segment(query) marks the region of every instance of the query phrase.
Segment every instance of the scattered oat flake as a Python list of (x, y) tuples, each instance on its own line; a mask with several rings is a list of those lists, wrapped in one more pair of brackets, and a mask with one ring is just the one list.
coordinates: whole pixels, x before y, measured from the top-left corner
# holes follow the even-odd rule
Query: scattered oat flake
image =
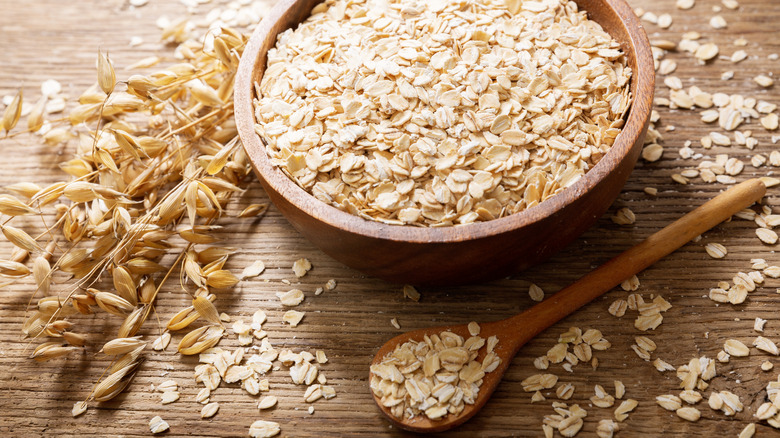
[(705, 247), (707, 254), (711, 257), (715, 259), (720, 259), (725, 257), (728, 253), (727, 248), (723, 245), (719, 243), (708, 243)]
[(208, 402), (210, 395), (210, 389), (206, 387), (203, 387), (196, 395), (195, 400), (196, 402), (204, 404), (208, 403)]
[(676, 396), (670, 394), (668, 395), (661, 395), (656, 397), (656, 401), (659, 406), (668, 411), (675, 411), (683, 406), (680, 398)]
[(622, 282), (621, 283), (621, 288), (625, 291), (637, 291), (640, 285), (640, 281), (636, 275), (632, 275), (632, 276)]
[(677, 0), (676, 3), (676, 7), (679, 9), (683, 10), (687, 10), (693, 8), (695, 5), (695, 0)]
[(159, 416), (154, 416), (149, 422), (150, 431), (154, 434), (165, 432), (169, 429), (169, 424)]
[(701, 62), (705, 62), (714, 58), (718, 55), (719, 51), (718, 46), (713, 43), (707, 43), (699, 46), (695, 51), (694, 56), (700, 60)]
[(764, 116), (759, 119), (760, 124), (767, 130), (772, 131), (777, 130), (780, 123), (780, 119), (776, 113), (771, 113)]
[(724, 351), (731, 356), (738, 357), (745, 357), (749, 355), (749, 350), (747, 346), (740, 341), (733, 339), (728, 339), (724, 344)]
[(599, 438), (612, 438), (616, 432), (620, 430), (619, 424), (610, 419), (601, 419), (597, 425), (596, 433)]
[(636, 219), (635, 214), (629, 208), (625, 207), (618, 210), (611, 218), (613, 222), (619, 225), (630, 225), (635, 223)]
[(644, 331), (653, 330), (661, 324), (663, 320), (663, 316), (659, 313), (644, 315), (640, 315), (635, 321), (634, 326), (639, 330)]
[(71, 412), (73, 417), (76, 417), (82, 414), (87, 411), (88, 406), (86, 402), (84, 401), (78, 401), (73, 405), (72, 412)]
[(652, 143), (644, 147), (641, 154), (643, 159), (649, 162), (653, 162), (657, 161), (663, 156), (664, 147), (656, 143)]
[(771, 87), (774, 83), (773, 79), (768, 76), (764, 75), (759, 75), (753, 78), (753, 79), (758, 85), (762, 87), (767, 88)]
[(662, 28), (665, 29), (669, 28), (672, 24), (673, 20), (670, 14), (663, 14), (659, 16), (658, 15), (657, 25)]
[(295, 261), (292, 268), (294, 273), (295, 273), (296, 277), (300, 278), (306, 275), (307, 272), (313, 268), (309, 260), (305, 258), (302, 258)]
[(156, 388), (157, 391), (165, 393), (166, 392), (173, 391), (177, 391), (178, 389), (178, 385), (176, 381), (172, 380), (166, 380), (159, 384)]
[(764, 331), (764, 327), (767, 321), (767, 320), (757, 317), (754, 322), (754, 330), (759, 332), (763, 332)]
[(715, 15), (717, 16), (714, 16), (710, 19), (709, 24), (712, 28), (717, 29), (723, 29), (727, 27), (727, 23), (725, 19), (721, 16), (719, 15)]
[(398, 329), (402, 328), (401, 327), (396, 318), (391, 318), (391, 320), (390, 321), (394, 328)]
[(776, 232), (770, 229), (763, 228), (756, 229), (756, 234), (761, 241), (766, 244), (773, 245), (778, 242), (778, 236)]
[(618, 317), (623, 317), (628, 307), (626, 300), (619, 299), (610, 304), (608, 311), (611, 315)]
[(262, 420), (257, 420), (250, 426), (249, 431), (249, 436), (253, 438), (269, 438), (275, 436), (279, 434), (281, 430), (279, 424), (275, 422), (266, 421)]
[(408, 298), (414, 301), (419, 301), (421, 296), (414, 286), (408, 285), (404, 285), (403, 288), (403, 294), (405, 298)]
[(205, 405), (201, 410), (201, 418), (210, 418), (214, 416), (218, 412), (219, 408), (219, 403), (215, 402), (213, 402)]
[(622, 398), (625, 394), (625, 386), (622, 381), (618, 380), (614, 380), (615, 392), (615, 398), (618, 399), (622, 399)]
[(775, 343), (768, 339), (762, 336), (758, 336), (753, 342), (753, 344), (756, 348), (760, 350), (776, 356), (780, 355), (780, 351)]
[(633, 399), (628, 399), (624, 401), (615, 409), (614, 414), (617, 421), (621, 422), (628, 418), (628, 413), (634, 410), (638, 406), (638, 401)]
[(677, 409), (676, 413), (679, 417), (688, 421), (694, 422), (698, 420), (701, 416), (701, 412), (697, 409), (693, 407), (682, 407)]
[(157, 338), (153, 341), (152, 346), (153, 350), (158, 351), (165, 350), (169, 344), (171, 340), (171, 336), (169, 332), (164, 332), (161, 336)]
[(529, 287), (528, 293), (531, 299), (538, 302), (542, 301), (544, 298), (544, 292), (539, 286), (535, 284), (531, 284)]
[(262, 398), (258, 404), (258, 408), (261, 410), (269, 409), (276, 405), (277, 403), (277, 397), (268, 395)]
[(288, 310), (290, 311), (285, 312), (283, 316), (283, 321), (287, 323), (292, 327), (296, 327), (300, 323), (304, 316), (306, 312), (302, 312), (293, 310)]
[(471, 336), (476, 336), (480, 334), (481, 329), (478, 323), (474, 321), (473, 321), (468, 324), (467, 328)]
[(175, 391), (167, 391), (162, 393), (161, 399), (161, 403), (164, 405), (172, 403), (178, 400), (180, 396), (179, 392)]
[(296, 289), (292, 289), (286, 292), (277, 292), (276, 295), (280, 300), (283, 305), (290, 307), (299, 305), (303, 301), (305, 297), (303, 291)]
[(743, 429), (738, 436), (738, 438), (751, 438), (754, 436), (756, 429), (756, 425), (755, 423), (751, 423), (744, 427)]
[(265, 270), (265, 265), (261, 260), (257, 260), (243, 270), (240, 277), (242, 280), (258, 276)]

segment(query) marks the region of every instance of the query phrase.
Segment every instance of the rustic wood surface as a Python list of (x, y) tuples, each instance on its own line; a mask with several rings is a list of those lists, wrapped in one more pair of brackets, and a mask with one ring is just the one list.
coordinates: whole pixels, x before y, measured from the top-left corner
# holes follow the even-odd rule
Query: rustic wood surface
[[(276, 347), (326, 351), (330, 360), (322, 369), (338, 392), (337, 398), (315, 402), (315, 415), (307, 414), (302, 387), (293, 386), (283, 371), (271, 373), (272, 393), (280, 398), (278, 408), (259, 413), (256, 399), (233, 385), (223, 385), (211, 397), (222, 405), (219, 413), (210, 420), (200, 420), (200, 406), (193, 399), (199, 388), (191, 377), (195, 361), (172, 353), (178, 334), (166, 352), (148, 352), (146, 360), (127, 393), (74, 419), (69, 413), (74, 402), (84, 399), (108, 362), (97, 350), (119, 323), (103, 314), (79, 319), (80, 328), (88, 327), (90, 342), (83, 354), (39, 364), (27, 359), (33, 345), (21, 340), (20, 329), (32, 288), (24, 281), (0, 289), (0, 433), (9, 436), (149, 436), (148, 419), (159, 414), (171, 424), (170, 436), (243, 436), (257, 418), (280, 422), (284, 436), (399, 436), (374, 406), (367, 385), (367, 365), (381, 344), (400, 332), (389, 323), (394, 316), (404, 331), (442, 324), (503, 319), (533, 305), (526, 291), (532, 281), (551, 294), (705, 201), (724, 188), (721, 184), (675, 184), (669, 176), (697, 162), (678, 158), (677, 149), (690, 139), (696, 152), (728, 153), (747, 162), (752, 154), (772, 152), (771, 135), (755, 122), (745, 126), (761, 142), (754, 152), (737, 146), (703, 151), (696, 140), (715, 128), (700, 122), (696, 112), (660, 110), (659, 126), (676, 128), (664, 134), (666, 151), (659, 163), (640, 162), (617, 202), (596, 226), (548, 262), (508, 279), (469, 287), (423, 288), (419, 304), (403, 298), (400, 286), (366, 277), (335, 262), (303, 239), (273, 207), (260, 221), (225, 220), (225, 243), (239, 249), (227, 266), (238, 272), (257, 258), (265, 261), (267, 272), (217, 299), (220, 310), (247, 319), (260, 307), (270, 315), (265, 328)], [(711, 389), (732, 391), (740, 396), (746, 410), (730, 418), (699, 403), (703, 418), (691, 424), (656, 406), (654, 396), (679, 392), (675, 373), (660, 373), (630, 350), (635, 335), (646, 334), (659, 345), (654, 355), (678, 366), (702, 355), (714, 358), (728, 337), (750, 343), (756, 334), (752, 329), (754, 317), (768, 319), (764, 336), (780, 341), (779, 280), (769, 279), (740, 306), (717, 305), (704, 296), (716, 282), (750, 269), (750, 258), (761, 257), (780, 265), (780, 255), (756, 238), (753, 223), (736, 219), (704, 234), (702, 241), (689, 244), (640, 274), (639, 294), (663, 296), (673, 304), (657, 330), (642, 334), (633, 327), (634, 311), (618, 319), (607, 314), (609, 303), (628, 294), (620, 289), (612, 291), (545, 332), (522, 349), (492, 399), (478, 416), (447, 436), (540, 436), (542, 417), (552, 413), (553, 390), (545, 402), (533, 404), (519, 382), (534, 373), (532, 359), (545, 353), (568, 327), (599, 328), (613, 347), (596, 355), (600, 362), (597, 372), (582, 363), (571, 374), (554, 365), (550, 370), (577, 388), (569, 403), (578, 403), (589, 412), (581, 436), (594, 436), (597, 421), (612, 417), (613, 410), (590, 406), (588, 399), (597, 383), (611, 390), (613, 379), (623, 380), (627, 398), (639, 399), (639, 406), (622, 425), (618, 436), (737, 436), (764, 400), (766, 383), (777, 378), (777, 370), (762, 372), (758, 367), (765, 359), (780, 365), (779, 359), (759, 352), (718, 365), (718, 377), (711, 382)], [(94, 82), (97, 48), (109, 51), (121, 78), (129, 74), (122, 68), (152, 54), (170, 54), (171, 48), (160, 44), (155, 21), (161, 14), (173, 18), (187, 14), (177, 0), (154, 0), (135, 10), (121, 0), (64, 2), (56, 0), (0, 1), (0, 95), (14, 94), (20, 86), (32, 102), (38, 97), (42, 80), (58, 79), (72, 99)], [(696, 29), (720, 46), (722, 56), (734, 53), (733, 39), (744, 36), (750, 58), (736, 65), (722, 59), (701, 67), (687, 54), (670, 54), (679, 64), (676, 74), (686, 86), (695, 84), (709, 92), (739, 93), (780, 104), (778, 85), (764, 91), (750, 79), (758, 74), (780, 73), (780, 62), (767, 57), (780, 51), (780, 1), (742, 0), (739, 11), (723, 10), (729, 28), (717, 31), (707, 26), (715, 0), (699, 0), (692, 11), (677, 11), (672, 0), (632, 0), (630, 4), (675, 17), (668, 31), (646, 23), (650, 38), (678, 40), (683, 32)], [(32, 135), (0, 140), (0, 187), (23, 180), (45, 183), (63, 178), (56, 164), (70, 153), (67, 148), (45, 146)], [(315, 267), (299, 284), (308, 296), (300, 308), (308, 313), (296, 330), (281, 326), (282, 309), (273, 293), (289, 289), (281, 280), (295, 281), (290, 266), (299, 257), (308, 257)], [(188, 302), (189, 297), (172, 289), (160, 295), (157, 312), (162, 322)], [(164, 407), (149, 386), (169, 378), (179, 381), (182, 398)], [(234, 214), (248, 204), (268, 199), (256, 182), (229, 210)], [(608, 218), (619, 207), (630, 207), (638, 217), (634, 226), (617, 226)], [(726, 259), (714, 260), (705, 254), (704, 243), (721, 242), (730, 250)], [(747, 166), (738, 179), (768, 174), (773, 168)], [(338, 288), (314, 297), (313, 290), (333, 277)], [(770, 190), (765, 202), (778, 211), (777, 188)], [(146, 324), (145, 333), (153, 337), (158, 331), (155, 317)], [(145, 42), (137, 48), (127, 46), (131, 36), (141, 36)], [(757, 436), (768, 436), (777, 432), (759, 423)], [(645, 186), (658, 187), (657, 199), (642, 193)], [(735, 70), (735, 78), (727, 82), (720, 80), (721, 72)], [(12, 247), (2, 240), (0, 254), (6, 258)], [(220, 346), (234, 348), (236, 339), (224, 339)], [(669, 95), (659, 79), (658, 96)]]

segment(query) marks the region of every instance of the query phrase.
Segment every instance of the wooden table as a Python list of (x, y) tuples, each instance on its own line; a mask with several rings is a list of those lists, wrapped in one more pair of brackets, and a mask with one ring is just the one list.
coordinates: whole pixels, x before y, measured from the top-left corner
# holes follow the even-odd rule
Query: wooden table
[[(256, 399), (234, 385), (223, 385), (211, 398), (222, 405), (219, 414), (202, 421), (194, 397), (200, 387), (191, 379), (195, 360), (175, 355), (173, 345), (161, 353), (151, 351), (128, 392), (73, 419), (69, 411), (75, 402), (84, 399), (108, 362), (97, 351), (118, 323), (102, 314), (78, 322), (92, 333), (85, 353), (41, 364), (27, 359), (33, 345), (20, 340), (20, 329), (31, 292), (30, 283), (24, 281), (1, 288), (0, 310), (0, 434), (16, 436), (126, 436), (149, 435), (148, 419), (159, 414), (171, 424), (170, 436), (245, 436), (250, 423), (261, 418), (281, 423), (284, 436), (402, 436), (379, 415), (367, 390), (367, 365), (380, 344), (399, 332), (389, 322), (396, 317), (403, 331), (437, 324), (502, 319), (533, 305), (526, 291), (531, 283), (539, 284), (549, 295), (724, 189), (722, 184), (706, 184), (696, 177), (687, 186), (674, 183), (669, 176), (697, 165), (699, 161), (679, 158), (677, 151), (689, 139), (698, 154), (728, 153), (749, 163), (750, 155), (774, 151), (770, 133), (754, 122), (739, 129), (750, 129), (760, 143), (753, 152), (738, 146), (703, 151), (697, 139), (717, 128), (701, 123), (696, 112), (658, 108), (666, 152), (658, 163), (640, 162), (613, 208), (577, 241), (544, 264), (507, 279), (479, 285), (441, 289), (423, 288), (420, 303), (402, 298), (401, 287), (364, 276), (330, 259), (299, 236), (273, 208), (260, 220), (225, 220), (223, 237), (238, 250), (227, 266), (237, 272), (258, 258), (268, 267), (260, 277), (240, 283), (233, 292), (218, 299), (219, 310), (248, 319), (258, 307), (270, 314), (266, 329), (277, 348), (326, 350), (330, 361), (321, 367), (339, 396), (316, 402), (314, 415), (308, 415), (302, 396), (304, 388), (292, 385), (283, 370), (271, 374), (272, 393), (280, 398), (277, 409), (259, 413)], [(750, 271), (750, 259), (759, 257), (780, 265), (780, 255), (756, 238), (754, 223), (737, 219), (714, 229), (639, 275), (642, 296), (661, 295), (673, 304), (659, 329), (642, 334), (633, 327), (634, 311), (618, 319), (606, 312), (610, 303), (629, 294), (616, 289), (542, 334), (521, 351), (492, 399), (478, 417), (446, 436), (540, 436), (543, 415), (553, 414), (554, 391), (546, 391), (547, 401), (533, 404), (519, 382), (534, 373), (533, 358), (544, 354), (568, 327), (599, 328), (613, 347), (597, 354), (600, 364), (597, 372), (582, 363), (571, 374), (554, 365), (550, 370), (577, 388), (569, 403), (578, 403), (589, 412), (581, 436), (593, 436), (598, 419), (612, 418), (613, 410), (589, 405), (594, 385), (601, 384), (612, 393), (615, 378), (626, 383), (626, 397), (639, 400), (639, 406), (622, 425), (618, 436), (714, 435), (737, 436), (764, 400), (766, 383), (777, 378), (777, 371), (762, 372), (758, 365), (766, 359), (778, 365), (779, 359), (752, 349), (752, 356), (717, 365), (719, 376), (711, 381), (711, 389), (732, 391), (740, 396), (746, 410), (731, 418), (709, 409), (705, 401), (698, 404), (703, 418), (691, 424), (654, 404), (656, 395), (679, 393), (675, 372), (660, 373), (629, 349), (636, 335), (647, 335), (659, 345), (653, 355), (679, 366), (700, 355), (714, 358), (728, 337), (750, 343), (755, 336), (753, 321), (757, 316), (768, 320), (764, 336), (780, 341), (778, 280), (768, 279), (741, 306), (717, 305), (706, 297), (710, 288), (740, 271)], [(123, 0), (64, 2), (56, 0), (0, 1), (0, 95), (13, 94), (23, 86), (27, 100), (36, 101), (42, 80), (58, 79), (72, 100), (94, 82), (97, 48), (110, 52), (121, 78), (129, 76), (124, 67), (152, 54), (170, 55), (172, 48), (160, 43), (155, 21), (161, 14), (173, 18), (186, 14), (185, 7), (175, 0), (153, 0), (137, 10)], [(697, 30), (720, 46), (721, 55), (731, 55), (735, 38), (745, 37), (750, 58), (736, 65), (723, 58), (701, 67), (687, 54), (669, 53), (680, 65), (674, 75), (709, 92), (739, 93), (780, 104), (779, 86), (762, 90), (751, 80), (756, 74), (780, 73), (780, 62), (767, 57), (780, 51), (780, 1), (742, 0), (739, 11), (723, 10), (729, 28), (717, 31), (708, 26), (715, 0), (699, 0), (692, 11), (677, 11), (672, 0), (631, 0), (633, 6), (673, 15), (674, 23), (668, 31), (646, 23), (650, 37), (678, 41), (684, 31)], [(68, 156), (69, 147), (46, 147), (34, 136), (0, 140), (0, 187), (23, 180), (47, 183), (63, 178), (56, 164)], [(308, 312), (302, 325), (293, 330), (280, 322), (282, 310), (274, 292), (290, 289), (282, 280), (293, 280), (292, 263), (306, 256), (315, 267), (298, 285), (308, 296), (299, 309)], [(187, 303), (188, 297), (172, 288), (160, 296), (157, 311), (162, 322)], [(180, 401), (163, 407), (149, 385), (175, 378), (181, 388)], [(234, 213), (250, 203), (267, 200), (257, 182), (229, 210)], [(633, 226), (617, 226), (608, 217), (623, 206), (635, 211), (637, 220)], [(729, 248), (726, 259), (714, 260), (703, 251), (707, 242), (721, 242)], [(769, 174), (773, 168), (746, 166), (738, 180)], [(315, 297), (312, 291), (333, 277), (338, 288)], [(777, 189), (771, 189), (765, 203), (777, 210)], [(758, 425), (759, 437), (776, 432), (767, 425)], [(144, 332), (151, 337), (157, 330), (157, 323), (149, 321)], [(647, 185), (659, 189), (655, 199), (642, 192)], [(0, 254), (6, 259), (12, 247), (2, 240)], [(730, 82), (719, 79), (727, 69), (736, 72)], [(669, 96), (660, 76), (657, 96)], [(144, 39), (139, 47), (127, 45), (134, 35)], [(221, 346), (235, 348), (236, 339), (224, 339)], [(204, 15), (213, 5), (201, 5), (198, 10)]]

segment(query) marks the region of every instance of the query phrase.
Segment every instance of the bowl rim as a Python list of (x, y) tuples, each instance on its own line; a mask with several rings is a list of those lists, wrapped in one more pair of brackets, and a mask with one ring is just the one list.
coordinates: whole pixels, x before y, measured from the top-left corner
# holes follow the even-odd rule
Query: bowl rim
[[(603, 0), (602, 4), (613, 11), (628, 38), (626, 50), (631, 52), (637, 67), (632, 73), (631, 81), (634, 88), (631, 105), (622, 130), (609, 150), (599, 162), (576, 182), (550, 198), (528, 209), (489, 221), (438, 227), (425, 227), (387, 224), (362, 218), (320, 201), (302, 188), (270, 162), (263, 142), (255, 130), (254, 99), (255, 92), (254, 73), (260, 62), (260, 54), (264, 35), (276, 31), (274, 20), (296, 4), (297, 0), (281, 0), (253, 31), (241, 58), (234, 85), (234, 107), (237, 129), (244, 148), (260, 180), (298, 209), (313, 218), (334, 228), (366, 237), (405, 243), (452, 243), (491, 237), (519, 229), (554, 215), (578, 200), (602, 181), (628, 156), (638, 138), (643, 132), (651, 113), (655, 81), (653, 60), (649, 42), (643, 27), (629, 5), (623, 0)], [(632, 133), (631, 137), (623, 135), (627, 132)]]

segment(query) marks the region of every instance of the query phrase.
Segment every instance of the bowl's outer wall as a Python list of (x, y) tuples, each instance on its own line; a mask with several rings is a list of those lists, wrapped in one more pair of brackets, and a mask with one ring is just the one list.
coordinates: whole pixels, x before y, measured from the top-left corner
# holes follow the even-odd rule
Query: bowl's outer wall
[[(301, 201), (302, 190), (293, 184), (280, 184), (273, 179), (288, 178), (270, 164), (260, 139), (254, 132), (253, 84), (260, 79), (266, 62), (265, 53), (275, 42), (275, 37), (262, 42), (252, 41), (244, 54), (259, 53), (254, 64), (239, 71), (236, 95), (237, 121), (244, 145), (262, 185), (279, 210), (298, 231), (327, 254), (348, 266), (390, 282), (423, 285), (442, 285), (465, 284), (499, 278), (519, 271), (544, 260), (571, 242), (597, 221), (620, 193), (640, 154), (648, 125), (654, 80), (651, 57), (646, 36), (629, 6), (621, 0), (575, 0), (578, 5), (612, 34), (629, 54), (629, 63), (633, 71), (631, 86), (634, 99), (631, 111), (645, 115), (638, 122), (627, 124), (610, 152), (584, 178), (592, 177), (598, 167), (614, 168), (589, 190), (570, 194), (561, 208), (556, 209), (551, 199), (534, 208), (541, 210), (522, 226), (499, 233), (490, 233), (474, 236), (467, 232), (465, 227), (454, 227), (465, 232), (447, 242), (427, 241), (416, 238), (408, 240), (387, 238), (382, 231), (394, 228), (391, 234), (397, 235), (397, 226), (372, 224), (374, 232), (350, 231), (322, 219), (333, 215), (336, 209), (321, 203), (309, 195), (309, 199)], [(275, 35), (305, 19), (319, 0), (283, 0), (276, 9), (279, 19), (271, 14), (255, 33), (266, 32)], [(626, 18), (631, 30), (623, 24), (618, 13)], [(636, 89), (639, 83), (646, 84), (642, 90)], [(252, 44), (262, 44), (259, 49)], [(297, 199), (298, 205), (289, 199)]]

